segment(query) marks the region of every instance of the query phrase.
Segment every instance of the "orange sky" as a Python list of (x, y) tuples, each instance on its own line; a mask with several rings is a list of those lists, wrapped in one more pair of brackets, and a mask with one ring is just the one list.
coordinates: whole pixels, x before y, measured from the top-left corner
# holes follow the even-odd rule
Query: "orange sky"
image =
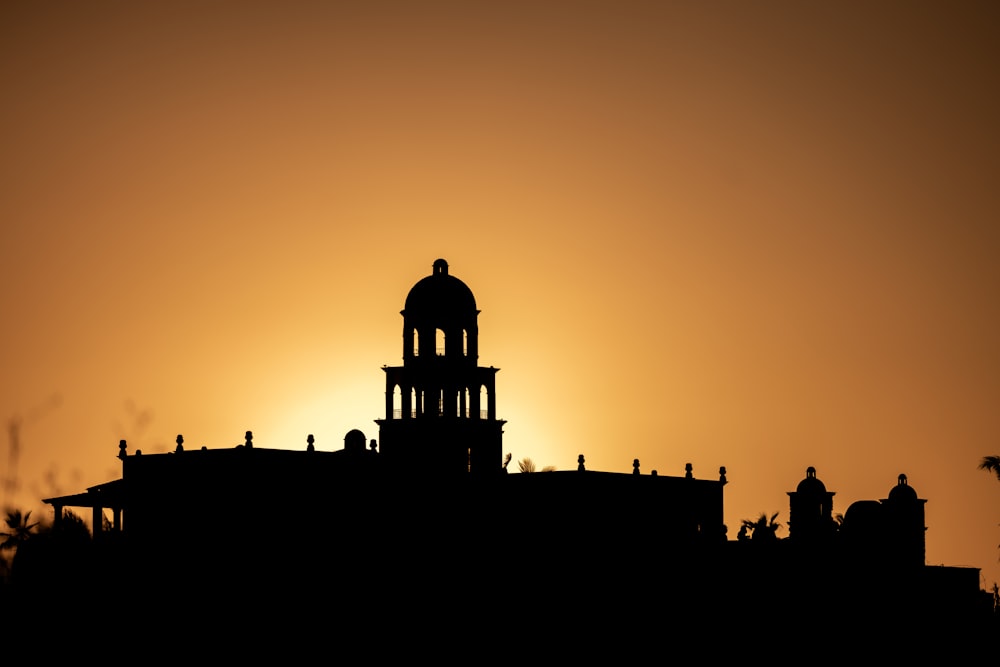
[[(787, 522), (787, 496), (812, 464), (835, 495), (835, 513), (857, 500), (884, 498), (901, 471), (927, 503), (927, 562), (983, 568), (985, 587), (1000, 579), (1000, 483), (975, 467), (984, 454), (1000, 454), (1000, 233), (999, 12), (994, 3), (658, 3), (540, 2), (464, 3), (7, 3), (0, 7), (0, 310), (0, 419), (20, 419), (19, 485), (2, 502), (30, 508), (43, 496), (73, 492), (120, 475), (116, 441), (164, 452), (182, 432), (188, 446), (232, 447), (250, 428), (259, 447), (303, 448), (310, 432), (321, 449), (337, 449), (351, 427), (375, 439), (384, 404), (381, 365), (400, 363), (403, 298), (439, 256), (473, 289), (480, 307), (480, 364), (498, 366), (498, 414), (508, 420), (504, 450), (567, 470), (583, 452), (591, 469), (628, 472), (637, 456), (644, 471), (713, 477), (727, 465), (726, 516), (733, 537), (740, 520), (767, 511)], [(9, 474), (9, 438), (1, 439), (0, 468)]]

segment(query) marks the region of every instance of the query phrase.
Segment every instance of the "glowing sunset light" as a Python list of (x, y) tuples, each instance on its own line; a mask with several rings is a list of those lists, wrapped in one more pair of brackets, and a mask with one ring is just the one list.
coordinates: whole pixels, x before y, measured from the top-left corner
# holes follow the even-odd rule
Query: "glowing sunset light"
[(505, 3), (503, 7), (388, 2), (356, 7), (291, 2), (117, 7), (7, 5), (0, 9), (0, 178), (0, 306), (2, 310), (0, 412), (9, 436), (0, 443), (4, 505), (45, 513), (40, 500), (118, 477), (117, 442), (152, 452), (170, 450), (179, 432), (191, 447), (232, 447), (251, 429), (261, 447), (300, 449), (312, 433), (319, 449), (338, 449), (350, 428), (376, 439), (385, 404), (383, 367), (400, 363), (403, 299), (439, 257), (474, 291), (479, 315), (479, 364), (494, 366), (505, 453), (567, 471), (583, 453), (589, 469), (628, 472), (637, 457), (644, 471), (713, 478), (726, 466), (725, 518), (732, 540), (742, 519), (788, 510), (788, 494), (813, 465), (842, 513), (856, 499), (884, 498), (902, 472), (926, 503), (927, 563), (982, 567), (984, 588), (999, 580), (1000, 484), (976, 466), (984, 455), (1000, 454), (1000, 228), (997, 28), (1000, 10), (991, 5), (814, 6), (797, 3)]

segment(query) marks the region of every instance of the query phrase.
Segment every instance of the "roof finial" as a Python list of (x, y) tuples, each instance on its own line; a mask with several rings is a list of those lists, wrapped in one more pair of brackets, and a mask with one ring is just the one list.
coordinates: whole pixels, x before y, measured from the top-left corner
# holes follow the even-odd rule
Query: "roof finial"
[(252, 444), (253, 436), (252, 431), (246, 431), (245, 436), (245, 440), (246, 438), (245, 444), (246, 448), (253, 448), (253, 442)]
[(180, 453), (184, 451), (183, 444), (184, 440), (182, 435), (178, 434), (176, 438), (176, 445), (175, 452)]
[(314, 442), (315, 440), (313, 435), (310, 433), (307, 437), (307, 451), (315, 451)]

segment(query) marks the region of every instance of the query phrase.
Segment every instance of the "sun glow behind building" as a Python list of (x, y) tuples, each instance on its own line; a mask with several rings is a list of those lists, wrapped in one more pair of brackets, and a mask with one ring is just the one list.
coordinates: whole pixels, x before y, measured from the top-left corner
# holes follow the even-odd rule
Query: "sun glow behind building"
[[(0, 391), (0, 418), (24, 417), (16, 505), (111, 477), (115, 444), (123, 436), (149, 452), (169, 450), (177, 433), (211, 447), (234, 445), (249, 428), (271, 447), (300, 448), (309, 432), (332, 448), (349, 428), (373, 429), (384, 402), (380, 365), (399, 363), (401, 293), (427, 270), (425, 257), (446, 256), (481, 301), (483, 359), (497, 366), (509, 452), (565, 470), (583, 453), (597, 469), (627, 472), (634, 458), (664, 474), (679, 474), (690, 459), (705, 477), (727, 465), (727, 523), (785, 508), (784, 492), (812, 464), (844, 499), (875, 497), (901, 471), (927, 496), (928, 561), (982, 567), (996, 581), (996, 481), (974, 468), (983, 455), (995, 453), (1000, 371), (996, 213), (996, 10), (988, 6), (873, 8), (727, 5), (714, 12), (695, 7), (516, 5), (502, 8), (246, 6), (219, 4), (208, 8), (0, 9), (0, 78), (9, 101), (2, 110), (3, 242), (0, 246), (0, 305), (7, 317), (0, 353), (8, 380)], [(37, 421), (25, 418), (55, 393), (63, 402)]]

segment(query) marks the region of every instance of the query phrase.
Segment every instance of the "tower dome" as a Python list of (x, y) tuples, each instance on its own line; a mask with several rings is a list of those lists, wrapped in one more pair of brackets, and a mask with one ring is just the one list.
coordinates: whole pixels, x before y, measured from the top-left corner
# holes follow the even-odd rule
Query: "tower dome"
[(461, 280), (449, 274), (448, 263), (443, 259), (437, 259), (433, 264), (432, 274), (418, 281), (409, 291), (402, 312), (404, 323), (404, 360), (437, 363), (432, 361), (435, 357), (444, 358), (450, 363), (468, 364), (474, 366), (478, 357), (478, 333), (476, 300), (470, 288)]
[(797, 492), (801, 494), (825, 494), (827, 491), (824, 483), (817, 478), (815, 468), (811, 466), (807, 468), (805, 478), (797, 485)]
[(892, 488), (888, 495), (888, 500), (895, 502), (916, 502), (918, 498), (916, 491), (908, 485), (908, 481), (905, 474), (898, 475), (898, 481), (896, 486)]
[(459, 314), (476, 313), (475, 298), (470, 288), (461, 280), (449, 274), (447, 260), (437, 259), (433, 264), (432, 274), (418, 281), (408, 293), (405, 303), (404, 315), (420, 318), (425, 316), (438, 317)]

